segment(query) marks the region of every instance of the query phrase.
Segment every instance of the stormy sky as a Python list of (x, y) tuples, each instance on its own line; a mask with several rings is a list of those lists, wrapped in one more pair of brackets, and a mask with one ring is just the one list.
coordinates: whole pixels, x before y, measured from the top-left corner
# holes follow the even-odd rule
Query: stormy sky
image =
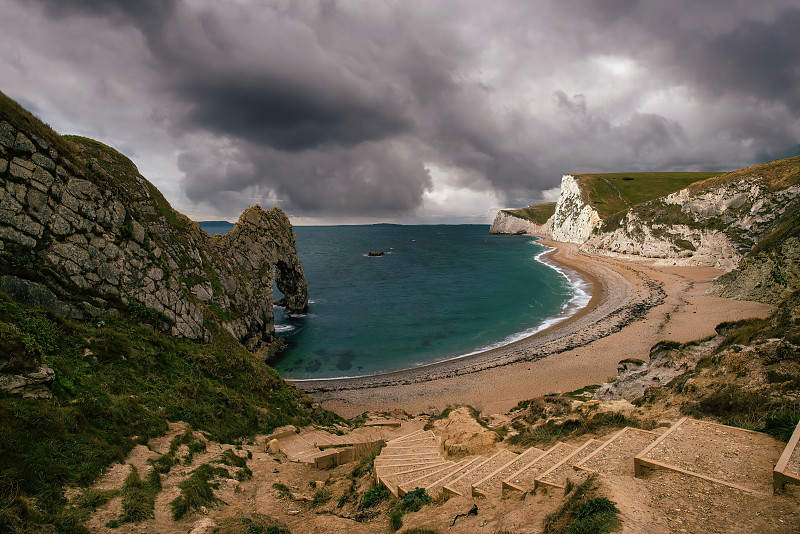
[(0, 0), (0, 88), (62, 133), (76, 133), (106, 142), (128, 155), (178, 209), (197, 219), (235, 218), (248, 205), (281, 206), (297, 223), (394, 221), (405, 222), (488, 222), (498, 207), (521, 206), (553, 198), (562, 173), (664, 170), (728, 170), (800, 153), (800, 7), (795, 0), (638, 1), (634, 0), (575, 1), (395, 0), (352, 1), (247, 0)]

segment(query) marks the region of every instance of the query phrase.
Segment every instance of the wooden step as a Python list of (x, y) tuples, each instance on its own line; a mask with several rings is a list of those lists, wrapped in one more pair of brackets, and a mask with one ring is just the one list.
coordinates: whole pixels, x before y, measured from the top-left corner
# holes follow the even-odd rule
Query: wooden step
[(531, 447), (487, 476), (483, 479), (474, 484), (472, 492), (473, 496), (478, 496), (487, 497), (491, 496), (500, 497), (502, 494), (502, 481), (506, 478), (545, 453), (542, 449)]
[(654, 432), (629, 427), (625, 427), (614, 435), (587, 457), (575, 464), (576, 469), (608, 475), (615, 475), (634, 476), (634, 457), (657, 439), (659, 435)]
[(575, 447), (558, 441), (554, 446), (549, 449), (543, 454), (516, 472), (504, 479), (502, 483), (502, 494), (512, 491), (527, 492), (535, 489), (535, 478), (549, 469), (558, 463), (574, 451)]
[(637, 455), (634, 461), (636, 475), (641, 475), (643, 468), (658, 469), (667, 469), (754, 494), (770, 495), (773, 491), (773, 470), (785, 447), (767, 434), (707, 421), (683, 418)]
[(425, 439), (436, 439), (435, 435), (432, 431), (418, 430), (402, 436), (391, 440), (386, 444), (389, 445), (399, 444), (408, 440)]
[(480, 481), (510, 461), (518, 456), (511, 451), (503, 449), (476, 466), (472, 469), (460, 477), (448, 483), (444, 486), (444, 490), (449, 493), (456, 495), (467, 496), (472, 496), (472, 485)]
[(800, 421), (794, 431), (773, 471), (773, 492), (781, 491), (786, 483), (796, 484), (800, 484)]
[(442, 454), (438, 446), (434, 446), (426, 445), (427, 446), (413, 447), (395, 447), (391, 448), (385, 447), (381, 452), (379, 456), (381, 457), (404, 456), (410, 455), (416, 453), (430, 454), (431, 453)]
[(605, 442), (602, 441), (590, 439), (569, 455), (560, 462), (556, 464), (539, 476), (535, 478), (535, 488), (542, 486), (549, 486), (559, 488), (565, 488), (568, 479), (576, 480), (585, 478), (587, 475), (585, 471), (578, 471), (574, 469), (574, 465), (582, 460), (592, 453)]
[(465, 465), (474, 460), (473, 458), (465, 458), (449, 467), (443, 468), (426, 475), (399, 484), (398, 495), (401, 496), (417, 487), (425, 488), (437, 481), (457, 471), (460, 471)]
[(455, 464), (452, 462), (442, 462), (427, 466), (385, 475), (382, 472), (381, 480), (394, 495), (398, 497), (398, 488), (399, 484), (436, 472), (452, 467)]
[(403, 422), (396, 420), (392, 419), (388, 420), (384, 419), (377, 419), (373, 420), (369, 420), (364, 423), (364, 427), (384, 427), (399, 428)]
[(435, 458), (437, 459), (414, 460), (385, 463), (378, 463), (377, 461), (373, 464), (377, 474), (379, 469), (381, 469), (385, 472), (398, 472), (404, 470), (408, 470), (427, 466), (441, 462), (442, 458)]
[(436, 481), (426, 486), (426, 490), (430, 496), (435, 498), (443, 489), (444, 485), (453, 481), (474, 468), (487, 459), (484, 457), (477, 457), (472, 459), (457, 470), (455, 470)]

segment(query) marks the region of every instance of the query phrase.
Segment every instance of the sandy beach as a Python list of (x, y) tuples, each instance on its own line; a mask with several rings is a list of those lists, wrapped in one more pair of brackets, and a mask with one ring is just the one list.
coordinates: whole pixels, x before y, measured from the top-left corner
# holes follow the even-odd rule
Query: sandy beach
[(770, 315), (771, 306), (754, 302), (740, 301), (704, 295), (713, 280), (725, 271), (719, 269), (695, 266), (661, 266), (650, 260), (612, 257), (581, 252), (576, 245), (542, 240), (543, 244), (554, 248), (547, 258), (558, 264), (571, 277), (580, 277), (591, 290), (591, 298), (587, 305), (568, 318), (527, 338), (496, 349), (454, 360), (393, 373), (354, 379), (293, 382), (326, 408), (349, 418), (369, 410), (403, 409), (412, 414), (441, 410), (449, 405), (469, 404), (488, 414), (506, 412), (520, 401), (552, 392), (566, 392), (613, 379), (619, 361), (626, 358), (648, 359), (650, 347), (662, 340), (685, 342), (710, 336), (720, 322)]

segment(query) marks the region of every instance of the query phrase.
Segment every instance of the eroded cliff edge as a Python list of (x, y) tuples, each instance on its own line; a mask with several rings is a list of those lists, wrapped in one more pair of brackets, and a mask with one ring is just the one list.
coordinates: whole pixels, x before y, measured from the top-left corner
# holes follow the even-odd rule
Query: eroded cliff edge
[(256, 205), (246, 210), (228, 235), (210, 238), (197, 224), (173, 209), (157, 189), (142, 176), (130, 160), (112, 148), (90, 139), (58, 135), (0, 92), (0, 292), (68, 318), (78, 319), (128, 313), (163, 331), (191, 339), (210, 339), (212, 323), (223, 326), (249, 349), (265, 357), (275, 345), (273, 315), (273, 282), (286, 296), (280, 303), (299, 313), (306, 309), (308, 300), (306, 280), (296, 252), (294, 231), (287, 217), (278, 207), (265, 211)]
[[(633, 206), (607, 183), (606, 190), (598, 191), (597, 183), (608, 182), (601, 177), (594, 184), (587, 178), (591, 175), (563, 175), (560, 192), (552, 217), (530, 234), (547, 235), (557, 241), (576, 243), (584, 250), (601, 253), (635, 256), (665, 261), (670, 264), (707, 265), (732, 270), (764, 239), (796, 218), (800, 205), (800, 157), (778, 160), (700, 180)], [(514, 230), (531, 227), (521, 210), (505, 210), (499, 213), (492, 227), (498, 233), (517, 233), (502, 230), (509, 228)], [(778, 267), (787, 261), (772, 259)], [(795, 275), (790, 267), (786, 272), (791, 277)]]

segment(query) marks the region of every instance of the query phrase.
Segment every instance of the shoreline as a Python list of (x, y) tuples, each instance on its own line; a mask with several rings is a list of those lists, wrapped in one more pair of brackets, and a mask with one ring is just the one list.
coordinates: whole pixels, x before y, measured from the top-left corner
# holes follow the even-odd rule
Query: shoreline
[(556, 264), (558, 268), (550, 266), (573, 282), (568, 273), (578, 277), (591, 286), (591, 296), (586, 305), (578, 309), (572, 314), (528, 336), (497, 347), (443, 360), (423, 364), (405, 369), (370, 375), (350, 377), (299, 379), (284, 379), (309, 393), (372, 388), (415, 382), (424, 382), (435, 380), (443, 375), (468, 374), (476, 372), (476, 365), (486, 368), (506, 365), (514, 362), (504, 358), (520, 351), (532, 349), (540, 344), (563, 337), (576, 328), (572, 323), (577, 323), (592, 311), (597, 310), (600, 304), (605, 304), (602, 309), (606, 312), (608, 308), (620, 309), (629, 299), (615, 298), (614, 302), (607, 302), (607, 293), (605, 280), (592, 271), (563, 260), (560, 256), (569, 253), (562, 250), (572, 244), (559, 243), (537, 236), (532, 237), (539, 237), (538, 243), (551, 249), (541, 252), (542, 257)]
[[(566, 278), (573, 291), (572, 295), (557, 314), (547, 318), (539, 325), (508, 336), (511, 341), (501, 341), (460, 355), (424, 363), (404, 369), (400, 369), (367, 375), (318, 378), (284, 378), (285, 381), (295, 384), (318, 383), (336, 383), (344, 381), (380, 380), (382, 378), (389, 380), (396, 376), (414, 372), (421, 372), (455, 362), (463, 362), (473, 357), (477, 357), (512, 347), (562, 324), (581, 314), (584, 309), (590, 307), (595, 299), (596, 288), (602, 287), (601, 280), (582, 270), (573, 268), (556, 260), (552, 260), (549, 256), (558, 253), (558, 249), (547, 238), (540, 236), (529, 236), (536, 238), (535, 243), (541, 245), (544, 249), (536, 255), (536, 260)], [(587, 295), (586, 284), (590, 286), (587, 301), (580, 306), (573, 303), (583, 295)]]
[(663, 340), (686, 342), (713, 334), (715, 326), (723, 321), (767, 316), (773, 308), (764, 304), (705, 296), (705, 291), (722, 270), (709, 267), (660, 267), (647, 260), (623, 259), (578, 251), (577, 245), (541, 239), (540, 243), (553, 249), (546, 258), (592, 283), (592, 295), (587, 305), (563, 320), (525, 338), (487, 351), (400, 371), (357, 378), (321, 379), (310, 381), (288, 381), (304, 391), (324, 407), (348, 418), (368, 410), (380, 410), (390, 406), (412, 413), (442, 409), (448, 405), (461, 403), (499, 412), (506, 411), (520, 401), (554, 391), (568, 391), (605, 381), (615, 375), (617, 362), (627, 357), (648, 358), (650, 347)]

